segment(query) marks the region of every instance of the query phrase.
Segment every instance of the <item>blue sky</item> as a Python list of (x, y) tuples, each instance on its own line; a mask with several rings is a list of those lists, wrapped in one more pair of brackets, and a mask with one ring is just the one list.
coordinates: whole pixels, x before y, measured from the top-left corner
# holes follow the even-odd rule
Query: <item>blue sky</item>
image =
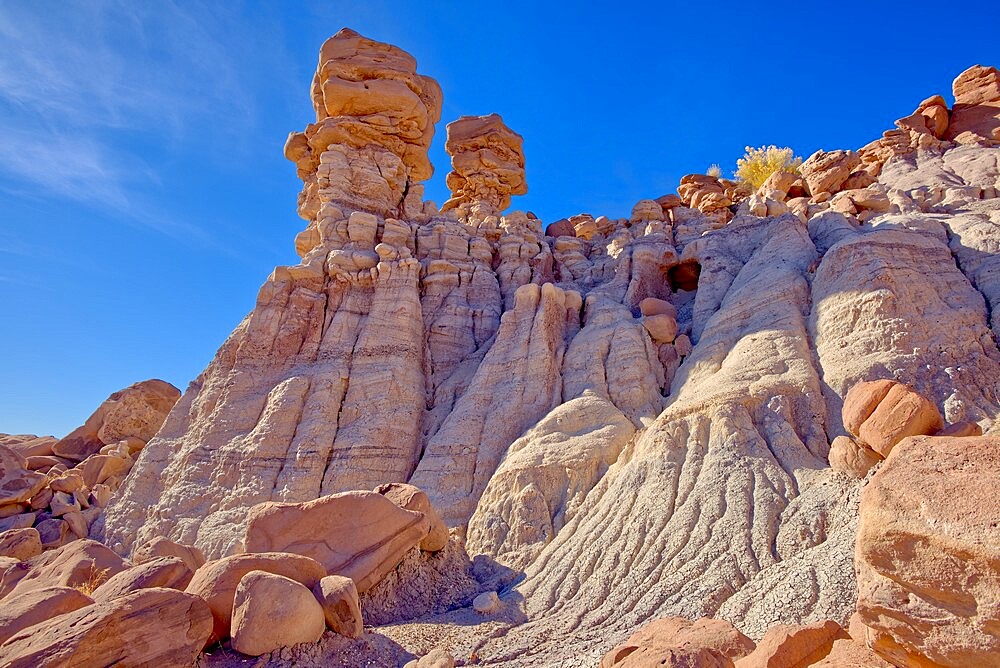
[(971, 64), (1000, 65), (994, 2), (966, 2), (942, 10), (940, 3), (774, 3), (706, 4), (698, 3), (378, 2), (172, 2), (3, 0), (0, 14), (0, 432), (65, 435), (114, 390), (156, 376), (183, 388), (205, 367), (227, 335), (252, 307), (258, 288), (274, 265), (295, 262), (293, 235), (305, 225), (294, 213), (300, 183), (281, 151), (286, 135), (313, 120), (308, 90), (320, 43), (344, 25), (409, 51), (444, 90), (444, 109), (431, 154), (436, 171), (426, 196), (440, 204), (447, 198), (443, 124), (461, 115), (497, 112), (524, 137), (529, 191), (511, 207), (533, 211), (546, 222), (582, 211), (624, 217), (636, 200), (675, 191), (680, 176), (719, 163), (728, 174), (746, 145), (785, 144), (804, 157), (817, 149), (856, 148), (872, 140), (932, 93), (949, 97), (952, 78)]

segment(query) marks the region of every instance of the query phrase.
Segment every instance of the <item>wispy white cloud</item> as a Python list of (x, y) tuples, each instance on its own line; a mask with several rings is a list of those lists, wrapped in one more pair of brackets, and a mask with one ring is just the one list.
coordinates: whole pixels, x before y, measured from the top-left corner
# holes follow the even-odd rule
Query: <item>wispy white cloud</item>
[[(254, 46), (252, 37), (258, 29), (226, 6), (207, 8), (194, 4), (182, 7), (173, 2), (135, 3), (122, 0), (96, 0), (54, 3), (14, 2), (0, 4), (0, 125), (0, 188), (27, 197), (59, 197), (107, 210), (120, 217), (170, 233), (191, 234), (190, 226), (173, 222), (169, 216), (152, 212), (147, 200), (157, 192), (158, 179), (156, 161), (180, 144), (203, 141), (205, 118), (225, 116), (224, 130), (236, 144), (255, 121), (253, 96), (247, 94), (242, 60)], [(281, 56), (283, 45), (270, 43), (267, 48)]]

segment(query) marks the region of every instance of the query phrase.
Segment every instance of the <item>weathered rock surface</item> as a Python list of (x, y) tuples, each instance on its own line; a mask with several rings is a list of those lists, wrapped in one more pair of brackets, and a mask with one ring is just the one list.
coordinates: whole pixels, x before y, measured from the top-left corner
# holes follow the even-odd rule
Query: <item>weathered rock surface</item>
[(363, 634), (364, 628), (357, 589), (353, 581), (349, 578), (337, 575), (330, 575), (323, 578), (311, 589), (322, 607), (327, 627), (333, 631), (349, 638), (355, 638)]
[(447, 176), (447, 184), (453, 195), (442, 207), (443, 212), (457, 207), (461, 215), (467, 216), (473, 206), (478, 204), (477, 218), (498, 214), (509, 206), (511, 196), (527, 193), (524, 164), (523, 138), (506, 126), (498, 113), (485, 116), (466, 116), (448, 124), (445, 147), (452, 160), (453, 171)]
[(473, 553), (491, 554), (506, 565), (519, 570), (533, 560), (567, 522), (573, 519), (587, 494), (613, 463), (636, 431), (630, 420), (609, 401), (586, 390), (583, 395), (556, 408), (508, 448), (505, 458), (490, 481), (475, 513), (469, 522), (467, 547)]
[(161, 427), (165, 418), (181, 395), (179, 390), (165, 381), (153, 379), (141, 382), (114, 393), (78, 428), (52, 446), (52, 452), (58, 456), (77, 461), (81, 461), (99, 452), (102, 447), (133, 437), (138, 438), (145, 442), (151, 439)]
[(24, 629), (58, 616), (93, 604), (93, 599), (77, 589), (69, 587), (55, 586), (32, 590), (19, 595), (6, 597), (0, 611), (0, 645)]
[(191, 666), (210, 635), (212, 623), (208, 606), (198, 597), (169, 589), (146, 589), (117, 599), (83, 607), (27, 628), (0, 645), (0, 664), (14, 668), (53, 668), (57, 666)]
[[(251, 509), (243, 545), (248, 553), (289, 552), (316, 559), (329, 573), (351, 578), (361, 594), (369, 589), (399, 564), (406, 552), (423, 541), (432, 530), (431, 518), (423, 513), (404, 509), (385, 496), (376, 492), (353, 491), (337, 494), (300, 504), (265, 503)], [(443, 545), (434, 544), (440, 550)]]
[(196, 571), (185, 591), (197, 596), (208, 604), (213, 621), (211, 642), (221, 641), (230, 636), (234, 600), (239, 583), (246, 574), (252, 571), (263, 571), (291, 579), (310, 589), (328, 574), (323, 566), (314, 560), (297, 554), (277, 553), (261, 553), (236, 555), (208, 562)]
[(301, 583), (283, 576), (256, 570), (244, 575), (236, 589), (232, 617), (232, 647), (237, 651), (250, 656), (259, 656), (279, 648), (297, 644), (318, 641), (326, 628), (323, 609), (310, 590)]
[(1000, 507), (995, 491), (1000, 483), (1000, 440), (996, 437), (948, 438), (914, 437), (899, 443), (863, 492), (857, 541), (858, 611), (861, 622), (869, 628), (869, 645), (893, 664), (911, 666), (1000, 666), (1000, 548), (996, 528)]

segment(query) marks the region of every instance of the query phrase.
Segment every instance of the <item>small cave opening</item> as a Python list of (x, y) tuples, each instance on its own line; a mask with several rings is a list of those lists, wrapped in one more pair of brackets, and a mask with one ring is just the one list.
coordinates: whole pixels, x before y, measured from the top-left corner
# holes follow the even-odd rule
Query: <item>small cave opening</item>
[(701, 268), (700, 264), (696, 261), (692, 260), (688, 260), (672, 267), (668, 271), (667, 276), (672, 292), (685, 291), (693, 291), (697, 289)]

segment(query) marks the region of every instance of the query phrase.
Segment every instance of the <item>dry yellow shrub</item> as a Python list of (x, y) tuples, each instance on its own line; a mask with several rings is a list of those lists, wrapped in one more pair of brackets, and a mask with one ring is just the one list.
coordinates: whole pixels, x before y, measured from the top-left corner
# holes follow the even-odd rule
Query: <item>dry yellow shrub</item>
[(754, 148), (747, 145), (744, 157), (737, 160), (737, 169), (735, 174), (738, 180), (748, 184), (756, 191), (774, 172), (781, 171), (796, 173), (803, 160), (799, 157), (795, 157), (791, 148), (780, 148), (773, 146)]
[(106, 568), (97, 571), (96, 565), (92, 563), (89, 575), (86, 580), (74, 586), (73, 588), (88, 596), (92, 595), (97, 588), (109, 579), (109, 575), (110, 569)]

